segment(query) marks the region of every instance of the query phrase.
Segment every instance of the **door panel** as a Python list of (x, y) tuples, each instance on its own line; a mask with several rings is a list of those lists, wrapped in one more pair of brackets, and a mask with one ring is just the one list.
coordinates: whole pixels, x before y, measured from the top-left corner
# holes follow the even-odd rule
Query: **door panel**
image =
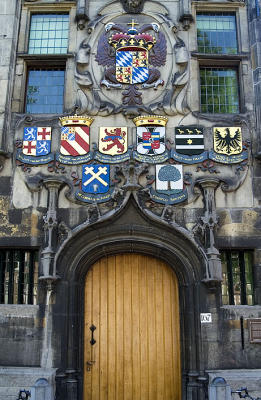
[[(84, 387), (84, 400), (180, 400), (181, 396), (180, 344), (178, 290), (177, 279), (170, 267), (158, 259), (138, 254), (122, 254), (101, 259), (90, 269), (86, 278), (85, 291)], [(90, 343), (92, 335), (90, 327), (93, 323), (97, 327), (93, 334), (96, 342), (92, 347)]]

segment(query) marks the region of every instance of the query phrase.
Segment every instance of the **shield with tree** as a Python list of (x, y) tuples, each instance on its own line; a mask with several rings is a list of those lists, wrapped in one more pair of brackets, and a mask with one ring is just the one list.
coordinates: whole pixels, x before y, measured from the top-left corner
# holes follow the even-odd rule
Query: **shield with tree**
[(157, 165), (156, 168), (156, 190), (161, 191), (169, 191), (179, 189), (177, 190), (182, 190), (183, 188), (182, 169), (182, 165), (176, 165), (178, 166), (170, 165)]

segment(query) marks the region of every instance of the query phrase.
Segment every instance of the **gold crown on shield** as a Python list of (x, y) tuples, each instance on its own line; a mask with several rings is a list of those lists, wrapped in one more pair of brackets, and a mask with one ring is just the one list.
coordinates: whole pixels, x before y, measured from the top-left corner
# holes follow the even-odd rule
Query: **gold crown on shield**
[(139, 116), (133, 119), (133, 121), (137, 127), (142, 126), (154, 125), (159, 126), (166, 126), (167, 122), (168, 122), (168, 118), (164, 116), (154, 115), (150, 115), (146, 116)]
[(128, 29), (127, 33), (121, 32), (112, 35), (109, 39), (109, 44), (113, 46), (117, 50), (119, 49), (130, 48), (130, 50), (135, 48), (149, 50), (153, 47), (156, 42), (156, 38), (150, 34), (144, 33), (139, 33), (135, 27), (136, 23), (132, 20), (133, 21), (127, 25), (131, 25), (131, 29)]
[(68, 116), (59, 118), (60, 122), (62, 126), (70, 125), (83, 125), (90, 126), (94, 120), (92, 117), (86, 116), (81, 116), (76, 115), (72, 116)]

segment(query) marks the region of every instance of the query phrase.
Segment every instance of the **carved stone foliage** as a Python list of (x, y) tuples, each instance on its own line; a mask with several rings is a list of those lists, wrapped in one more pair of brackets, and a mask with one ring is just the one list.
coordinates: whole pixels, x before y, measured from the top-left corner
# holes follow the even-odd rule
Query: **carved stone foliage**
[[(79, 87), (76, 105), (79, 113), (84, 113), (107, 116), (113, 114), (122, 113), (128, 116), (135, 116), (141, 113), (159, 113), (163, 111), (168, 115), (185, 115), (188, 111), (186, 96), (189, 79), (188, 52), (184, 42), (179, 38), (175, 24), (168, 18), (167, 11), (162, 14), (162, 6), (158, 5), (159, 13), (138, 14), (132, 15), (140, 10), (144, 2), (129, 1), (131, 2), (122, 2), (126, 14), (114, 11), (107, 15), (103, 13), (88, 25), (89, 36), (84, 39), (80, 45), (76, 58), (75, 80)], [(157, 8), (157, 2), (146, 2), (147, 9), (150, 3)]]

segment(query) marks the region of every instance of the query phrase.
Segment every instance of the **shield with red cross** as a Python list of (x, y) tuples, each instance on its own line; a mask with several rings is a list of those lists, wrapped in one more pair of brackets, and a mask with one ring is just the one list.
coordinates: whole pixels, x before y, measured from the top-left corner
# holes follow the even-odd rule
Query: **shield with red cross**
[(51, 151), (51, 127), (25, 127), (24, 129), (22, 153), (29, 156), (43, 156), (48, 155)]

